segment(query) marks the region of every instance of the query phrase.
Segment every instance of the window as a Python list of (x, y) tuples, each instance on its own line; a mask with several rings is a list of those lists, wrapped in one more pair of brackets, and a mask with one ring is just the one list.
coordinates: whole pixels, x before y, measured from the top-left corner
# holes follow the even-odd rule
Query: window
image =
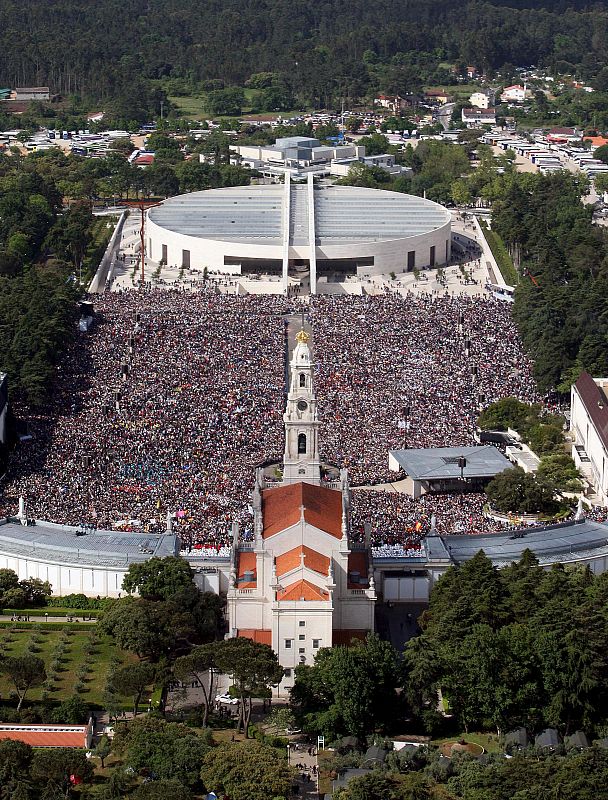
[(300, 620), (299, 623), (299, 627), (305, 627), (306, 623), (304, 620)]
[(318, 649), (320, 646), (320, 640), (318, 639), (313, 639), (312, 645), (313, 647), (313, 649)]
[(410, 251), (408, 252), (407, 261), (407, 270), (409, 271), (413, 271), (415, 267), (415, 258), (416, 254), (415, 251)]
[(292, 645), (292, 640), (290, 639), (285, 639), (285, 649), (291, 649)]
[(299, 648), (299, 654), (304, 654), (305, 652), (305, 648)]
[(435, 266), (436, 258), (436, 247), (431, 245), (430, 250), (430, 266), (433, 267)]
[(298, 638), (299, 638), (299, 641), (304, 641), (305, 639), (305, 634), (300, 634)]
[(306, 435), (302, 433), (298, 437), (298, 454), (306, 454), (307, 450)]
[(284, 670), (284, 677), (287, 678), (291, 678), (292, 670), (288, 668)]
[(166, 266), (167, 262), (167, 245), (163, 244), (162, 243), (162, 246), (161, 253), (162, 251), (161, 260)]
[(306, 385), (306, 377), (304, 373), (301, 373), (299, 377), (299, 383), (300, 387), (305, 387)]

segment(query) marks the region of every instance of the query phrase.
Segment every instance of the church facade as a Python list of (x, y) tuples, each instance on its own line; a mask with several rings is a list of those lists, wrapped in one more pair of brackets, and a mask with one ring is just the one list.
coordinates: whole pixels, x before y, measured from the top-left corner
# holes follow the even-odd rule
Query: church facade
[(308, 334), (301, 330), (291, 360), (290, 383), (285, 414), (285, 447), (281, 485), (268, 483), (261, 468), (257, 470), (252, 499), (254, 518), (254, 542), (241, 542), (235, 537), (227, 597), (230, 635), (247, 637), (272, 646), (285, 670), (281, 691), (293, 686), (295, 666), (311, 663), (320, 648), (349, 642), (353, 638), (362, 638), (374, 628), (375, 585), (367, 545), (350, 539), (350, 496), (346, 469), (341, 471), (339, 481), (324, 481), (319, 453), (317, 402), (314, 389), (314, 373)]

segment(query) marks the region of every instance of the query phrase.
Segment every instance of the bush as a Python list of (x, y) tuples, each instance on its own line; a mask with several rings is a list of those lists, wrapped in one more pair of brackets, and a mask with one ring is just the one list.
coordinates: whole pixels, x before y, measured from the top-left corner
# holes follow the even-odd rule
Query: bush
[(87, 722), (89, 717), (89, 709), (87, 705), (81, 697), (74, 696), (63, 702), (53, 711), (51, 719), (55, 724), (82, 724)]

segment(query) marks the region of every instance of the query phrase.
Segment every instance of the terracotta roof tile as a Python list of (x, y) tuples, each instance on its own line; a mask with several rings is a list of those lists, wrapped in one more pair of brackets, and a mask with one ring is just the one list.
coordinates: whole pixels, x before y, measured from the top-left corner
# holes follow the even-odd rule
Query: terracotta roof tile
[(291, 584), (282, 591), (277, 593), (277, 599), (281, 601), (315, 601), (317, 600), (326, 601), (330, 598), (328, 592), (323, 590), (306, 580), (303, 579)]
[(299, 546), (276, 557), (276, 570), (277, 576), (281, 576), (295, 569), (300, 566), (302, 552), (304, 555), (304, 562), (306, 567), (320, 574), (325, 576), (329, 574), (330, 559), (329, 558), (306, 546)]
[[(257, 588), (257, 561), (256, 554), (251, 551), (243, 551), (238, 553), (237, 582), (238, 589), (251, 588)], [(245, 581), (244, 578), (246, 572), (253, 572), (253, 581)]]
[(262, 496), (263, 504), (262, 508), (264, 524), (263, 537), (266, 538), (282, 531), (296, 524), (301, 516), (301, 508), (304, 507), (304, 519), (311, 525), (339, 539), (341, 538), (342, 496), (340, 491), (301, 482), (263, 491)]
[(40, 730), (34, 730), (28, 726), (29, 729), (19, 730), (0, 729), (0, 740), (10, 740), (23, 742), (33, 747), (51, 747), (86, 748), (86, 731), (85, 727), (78, 731), (70, 730), (71, 731), (61, 730), (63, 726), (57, 726), (57, 730), (53, 730), (53, 726), (43, 725)]
[(256, 642), (270, 646), (272, 645), (272, 631), (268, 629), (238, 629), (237, 634), (238, 637), (251, 639)]

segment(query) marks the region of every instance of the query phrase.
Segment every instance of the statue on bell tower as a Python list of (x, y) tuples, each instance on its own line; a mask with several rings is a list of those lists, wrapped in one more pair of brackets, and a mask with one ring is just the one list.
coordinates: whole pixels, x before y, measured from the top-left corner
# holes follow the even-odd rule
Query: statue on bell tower
[(318, 448), (318, 432), (317, 403), (313, 385), (314, 373), (309, 344), (310, 336), (303, 328), (296, 336), (297, 343), (292, 356), (290, 382), (286, 410), (284, 414), (285, 434), (285, 447), (283, 463), (283, 483), (288, 484), (303, 481), (317, 485), (320, 485), (320, 462)]

